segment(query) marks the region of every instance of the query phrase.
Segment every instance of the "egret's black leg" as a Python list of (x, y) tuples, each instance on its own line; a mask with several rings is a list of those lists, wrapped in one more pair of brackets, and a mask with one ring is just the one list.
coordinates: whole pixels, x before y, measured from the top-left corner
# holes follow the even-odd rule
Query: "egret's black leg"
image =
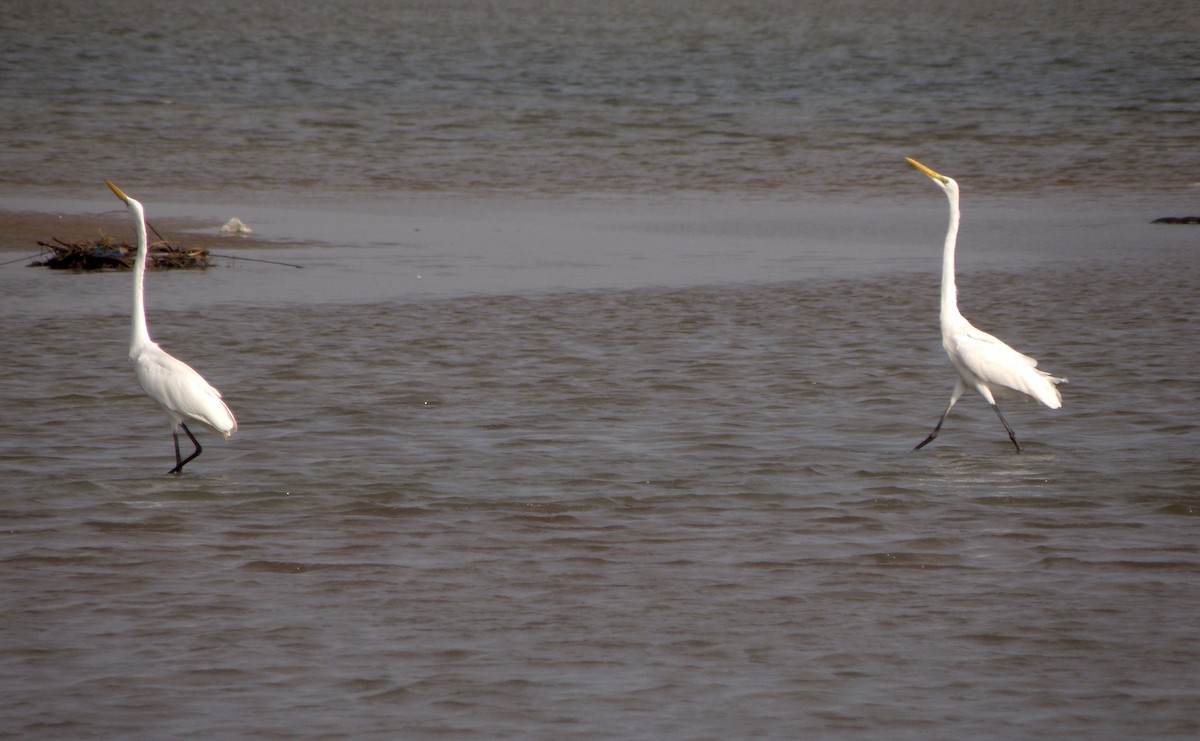
[(173, 433), (174, 436), (177, 465), (168, 473), (173, 474), (181, 474), (184, 465), (200, 455), (202, 451), (202, 447), (187, 427), (182, 422), (180, 425), (195, 448), (194, 452), (185, 459), (181, 460), (177, 433)]
[(932, 432), (921, 442), (915, 446), (914, 450), (919, 450), (936, 438), (950, 410), (948, 410), (939, 420)]
[(1018, 453), (1022, 451), (1022, 448), (1017, 439), (1013, 430), (1001, 413), (997, 405), (991, 404), (992, 408), (998, 416), (1015, 447)]
[(951, 410), (957, 401), (957, 396), (950, 403), (932, 431), (925, 439), (913, 449), (918, 450), (934, 440), (938, 435), (943, 425)]
[(956, 384), (946, 409), (933, 430), (925, 439), (914, 448), (914, 450), (919, 450), (932, 441), (938, 436), (940, 430), (951, 411), (966, 389), (961, 379), (959, 379)]

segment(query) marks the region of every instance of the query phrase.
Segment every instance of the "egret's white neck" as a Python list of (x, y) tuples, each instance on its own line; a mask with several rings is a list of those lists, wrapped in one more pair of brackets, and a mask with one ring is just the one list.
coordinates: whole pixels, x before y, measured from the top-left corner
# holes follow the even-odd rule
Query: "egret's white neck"
[(956, 244), (960, 220), (959, 197), (956, 189), (947, 189), (950, 210), (949, 223), (944, 246), (941, 288), (941, 320), (944, 324), (961, 316), (957, 306), (957, 294), (955, 272), (955, 258)]
[(144, 306), (144, 276), (148, 251), (147, 234), (143, 206), (135, 200), (130, 199), (128, 204), (134, 217), (138, 243), (138, 248), (134, 268), (133, 300), (130, 351), (131, 357), (144, 346), (151, 343)]

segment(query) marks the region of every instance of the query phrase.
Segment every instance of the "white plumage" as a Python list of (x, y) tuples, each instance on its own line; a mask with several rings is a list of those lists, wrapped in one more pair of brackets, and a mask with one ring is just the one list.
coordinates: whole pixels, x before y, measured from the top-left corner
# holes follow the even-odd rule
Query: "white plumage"
[(951, 178), (939, 174), (909, 157), (909, 163), (935, 181), (946, 193), (950, 206), (950, 221), (944, 248), (941, 296), (941, 330), (944, 348), (958, 376), (949, 404), (931, 434), (915, 448), (920, 449), (937, 437), (946, 418), (955, 404), (967, 389), (974, 389), (988, 402), (999, 418), (1018, 452), (1021, 447), (1011, 427), (1001, 413), (996, 403), (996, 396), (1021, 396), (1033, 399), (1052, 409), (1062, 407), (1061, 395), (1056, 385), (1067, 381), (1037, 369), (1037, 360), (1017, 351), (996, 337), (974, 327), (958, 310), (955, 277), (955, 253), (960, 217), (958, 184)]
[[(129, 356), (142, 389), (163, 408), (169, 418), (175, 445), (176, 465), (169, 473), (179, 474), (183, 467), (202, 452), (202, 448), (187, 426), (187, 422), (196, 422), (227, 439), (237, 431), (237, 421), (218, 390), (209, 384), (198, 372), (182, 361), (170, 355), (150, 338), (144, 308), (144, 281), (148, 244), (143, 205), (125, 194), (109, 180), (105, 183), (128, 207), (133, 217), (138, 238), (138, 253), (135, 261), (131, 336)], [(178, 429), (183, 430), (196, 449), (185, 459), (179, 453)]]

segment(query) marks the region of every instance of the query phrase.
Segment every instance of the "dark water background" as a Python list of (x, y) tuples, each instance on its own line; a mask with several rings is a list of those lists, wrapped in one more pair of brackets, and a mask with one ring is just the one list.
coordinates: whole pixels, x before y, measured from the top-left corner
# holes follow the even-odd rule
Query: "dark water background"
[(6, 3), (0, 48), (0, 95), (7, 191), (91, 196), (103, 177), (135, 185), (155, 200), (230, 197), (261, 200), (349, 194), (360, 198), (418, 191), (563, 193), (740, 192), (790, 199), (895, 192), (912, 179), (895, 161), (913, 155), (986, 191), (1191, 193), (1200, 181), (1200, 45), (1200, 18), (1187, 0), (1149, 3), (913, 0), (901, 6), (876, 0), (724, 2), (538, 0), (332, 3), (113, 0), (91, 3)]
[[(5, 209), (112, 209), (100, 179), (110, 176), (157, 213), (221, 221), (235, 212), (286, 247), (238, 252), (302, 263), (302, 270), (227, 261), (204, 273), (152, 273), (147, 280), (151, 333), (223, 390), (242, 428), (173, 478), (168, 427), (127, 368), (129, 275), (69, 275), (0, 266), (0, 735), (17, 738), (1194, 738), (1200, 731), (1200, 605), (1197, 236), (1149, 219), (1192, 208), (1197, 183), (1197, 21), (1186, 5), (987, 3), (531, 3), (187, 3), (6, 6), (0, 48)], [(966, 396), (931, 447), (911, 453), (941, 412), (954, 382), (936, 336), (938, 260), (946, 209), (940, 192), (901, 161), (910, 153), (961, 180), (966, 195), (960, 294), (965, 315), (1069, 378), (1061, 411), (1010, 402), (1003, 408), (1028, 450), (1018, 456), (985, 404)]]

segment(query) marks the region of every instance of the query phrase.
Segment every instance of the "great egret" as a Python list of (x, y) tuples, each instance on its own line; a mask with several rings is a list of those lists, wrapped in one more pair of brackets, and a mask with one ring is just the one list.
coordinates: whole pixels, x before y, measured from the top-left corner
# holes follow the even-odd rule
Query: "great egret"
[(999, 339), (976, 328), (958, 310), (955, 277), (955, 251), (960, 219), (958, 183), (951, 178), (940, 174), (911, 158), (906, 161), (932, 179), (947, 195), (950, 207), (949, 225), (945, 241), (942, 272), (940, 321), (943, 346), (958, 375), (948, 406), (931, 433), (914, 449), (920, 449), (935, 439), (952, 408), (968, 388), (976, 390), (991, 406), (999, 418), (1018, 452), (1022, 449), (1013, 430), (1000, 411), (995, 400), (995, 394), (1029, 397), (1054, 410), (1062, 406), (1061, 395), (1055, 385), (1067, 381), (1037, 369), (1037, 360), (1018, 352)]
[[(140, 202), (126, 195), (113, 183), (106, 179), (106, 184), (127, 206), (133, 218), (138, 239), (138, 252), (135, 260), (130, 358), (141, 386), (148, 395), (160, 405), (169, 417), (175, 448), (176, 466), (167, 473), (179, 474), (186, 464), (201, 454), (203, 449), (187, 426), (186, 421), (195, 422), (222, 435), (226, 440), (237, 431), (237, 422), (218, 390), (213, 387), (193, 368), (164, 351), (150, 338), (144, 307), (144, 277), (148, 248), (144, 209)], [(181, 458), (178, 436), (181, 427), (196, 449), (186, 458)]]

